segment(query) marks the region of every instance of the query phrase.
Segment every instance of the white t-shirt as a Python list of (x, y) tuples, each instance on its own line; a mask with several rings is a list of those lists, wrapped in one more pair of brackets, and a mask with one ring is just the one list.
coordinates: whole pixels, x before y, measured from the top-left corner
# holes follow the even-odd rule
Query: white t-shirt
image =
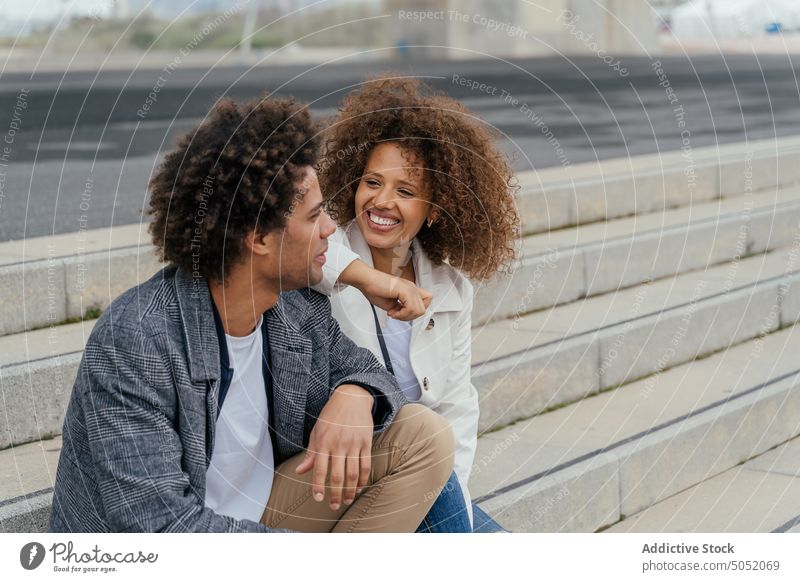
[(268, 428), (268, 406), (262, 369), (263, 338), (261, 328), (263, 315), (259, 320), (254, 332), (244, 337), (226, 336), (230, 364), (234, 371), (232, 381), (216, 424), (213, 455), (208, 469), (205, 504), (216, 512), (239, 519), (260, 520), (270, 495), (274, 472), (273, 450)]
[(412, 326), (412, 322), (401, 321), (387, 316), (385, 329), (383, 332), (385, 344), (390, 357), (393, 370), (397, 382), (409, 401), (414, 402), (418, 401), (421, 396), (421, 390), (417, 379), (410, 364), (410, 346)]

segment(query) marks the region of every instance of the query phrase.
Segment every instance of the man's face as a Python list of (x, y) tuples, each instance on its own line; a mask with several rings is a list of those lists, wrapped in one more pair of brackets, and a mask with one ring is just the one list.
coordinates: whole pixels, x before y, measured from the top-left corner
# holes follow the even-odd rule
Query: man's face
[(286, 221), (285, 228), (267, 235), (271, 251), (267, 261), (268, 276), (278, 281), (281, 292), (315, 285), (321, 281), (323, 275), (322, 268), (325, 262), (325, 256), (328, 246), (327, 239), (336, 229), (335, 223), (322, 209), (322, 196), (316, 173), (312, 168), (308, 168), (305, 178), (299, 187), (303, 198), (298, 197), (293, 203), (293, 211)]

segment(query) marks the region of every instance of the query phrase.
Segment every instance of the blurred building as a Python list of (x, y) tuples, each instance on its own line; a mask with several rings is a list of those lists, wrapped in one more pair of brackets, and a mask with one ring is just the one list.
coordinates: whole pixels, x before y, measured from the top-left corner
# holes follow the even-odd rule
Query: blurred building
[[(215, 36), (216, 48), (232, 47), (245, 37), (244, 51), (251, 46), (281, 46), (302, 37), (301, 45), (306, 48), (341, 47), (360, 49), (394, 47), (399, 54), (415, 58), (430, 56), (457, 58), (478, 58), (484, 55), (511, 57), (594, 54), (604, 58), (657, 53), (659, 49), (657, 17), (647, 0), (426, 0), (41, 0), (33, 5), (13, 2), (0, 23), (0, 36), (18, 36), (46, 27), (63, 33), (72, 21), (132, 21), (136, 24), (131, 33), (146, 45), (160, 37), (162, 44), (180, 33), (179, 27), (171, 25), (181, 20), (191, 21), (208, 14), (222, 14), (238, 5), (237, 18), (228, 23), (226, 31)], [(292, 18), (281, 20), (279, 26), (268, 26), (276, 17), (294, 12)], [(74, 33), (76, 43), (80, 41), (86, 31)], [(96, 36), (102, 27), (92, 23)], [(256, 33), (262, 35), (254, 40), (250, 37)], [(653, 0), (664, 4), (671, 0)]]
[(756, 37), (774, 34), (800, 32), (800, 4), (795, 0), (691, 0), (673, 11), (671, 15), (671, 31), (678, 39)]
[(422, 53), (460, 58), (473, 58), (483, 53), (499, 56), (544, 56), (554, 54), (608, 54), (617, 55), (642, 54), (659, 51), (655, 14), (646, 0), (538, 0), (534, 3), (519, 1), (500, 2), (484, 0), (384, 0), (386, 12), (396, 17), (389, 30), (392, 41), (403, 52), (418, 54)]

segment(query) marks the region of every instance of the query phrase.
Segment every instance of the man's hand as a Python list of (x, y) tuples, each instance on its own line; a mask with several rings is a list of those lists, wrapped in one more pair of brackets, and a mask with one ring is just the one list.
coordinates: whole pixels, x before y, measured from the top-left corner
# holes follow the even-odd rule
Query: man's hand
[(387, 274), (372, 268), (362, 261), (357, 259), (350, 264), (340, 275), (339, 282), (352, 286), (360, 290), (370, 303), (386, 311), (389, 316), (397, 320), (410, 321), (424, 314), (431, 301), (432, 295), (428, 291), (416, 286), (413, 282)]
[(316, 501), (323, 501), (327, 474), (330, 465), (330, 506), (335, 512), (344, 498), (344, 504), (349, 505), (367, 484), (371, 467), (371, 451), (374, 426), (372, 416), (373, 396), (362, 387), (344, 383), (336, 389), (323, 409), (317, 422), (312, 430), (305, 458), (296, 469), (296, 474), (302, 474), (313, 468), (312, 493)]

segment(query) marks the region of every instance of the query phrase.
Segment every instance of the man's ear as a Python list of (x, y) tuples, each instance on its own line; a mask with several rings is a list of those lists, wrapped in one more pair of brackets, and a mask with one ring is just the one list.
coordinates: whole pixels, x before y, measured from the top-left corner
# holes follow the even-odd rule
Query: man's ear
[(264, 256), (269, 254), (272, 246), (271, 234), (259, 232), (258, 229), (254, 229), (245, 235), (244, 244), (246, 249), (249, 253), (260, 256)]

